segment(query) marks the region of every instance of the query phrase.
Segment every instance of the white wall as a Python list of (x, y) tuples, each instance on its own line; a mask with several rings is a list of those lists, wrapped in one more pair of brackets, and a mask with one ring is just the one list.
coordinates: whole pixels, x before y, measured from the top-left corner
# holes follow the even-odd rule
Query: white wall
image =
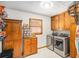
[(29, 18), (31, 18), (42, 19), (43, 21), (43, 34), (41, 35), (37, 35), (38, 40), (37, 38), (38, 42), (38, 47), (41, 47), (46, 45), (46, 35), (51, 33), (51, 22), (49, 21), (51, 21), (50, 17), (39, 15), (31, 13), (21, 11), (10, 9), (6, 9), (7, 14), (8, 12), (8, 16), (11, 20), (12, 19), (24, 20), (22, 21), (28, 24), (29, 22)]

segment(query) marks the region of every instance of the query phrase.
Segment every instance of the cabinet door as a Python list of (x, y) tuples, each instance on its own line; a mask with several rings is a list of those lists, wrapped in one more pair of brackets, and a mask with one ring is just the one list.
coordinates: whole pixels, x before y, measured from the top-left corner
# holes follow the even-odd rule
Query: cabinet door
[(22, 29), (21, 25), (22, 25), (21, 21), (17, 20), (13, 20), (15, 21), (12, 21), (12, 27), (13, 25), (12, 30), (13, 37), (14, 45), (13, 49), (14, 49), (13, 57), (21, 57), (22, 55)]
[(37, 39), (36, 38), (32, 38), (31, 41), (31, 52), (32, 54), (37, 52)]
[(68, 13), (69, 12), (65, 12), (65, 30), (70, 30), (70, 26), (71, 22), (69, 17), (70, 17)]
[(14, 47), (13, 56), (14, 58), (19, 57), (23, 56), (22, 55), (22, 42), (19, 40), (15, 41), (14, 42)]
[(75, 18), (71, 16), (70, 17), (71, 24), (76, 23)]
[(8, 21), (6, 23), (6, 29), (5, 27), (6, 35), (7, 35), (4, 41), (11, 41), (12, 39), (12, 22)]
[(55, 16), (54, 22), (55, 26), (55, 30), (58, 30), (59, 28), (59, 16)]
[(55, 19), (54, 21), (55, 17), (51, 17), (51, 30), (55, 30)]
[(31, 40), (29, 38), (25, 38), (27, 39), (24, 39), (24, 56), (27, 56), (31, 54)]
[(65, 22), (64, 21), (65, 17), (64, 19), (65, 16), (63, 12), (62, 14), (59, 15), (59, 30), (64, 30), (64, 24)]
[(57, 15), (52, 17), (51, 18), (51, 29), (54, 30), (58, 30), (59, 26), (58, 25), (58, 16)]
[[(12, 29), (12, 22), (10, 21), (5, 21), (6, 23), (6, 28), (5, 29), (6, 33), (6, 37), (3, 41), (3, 50), (4, 50), (8, 49), (12, 47), (13, 49), (13, 40), (12, 36), (13, 38)], [(11, 42), (12, 42), (12, 43), (11, 44)]]
[(12, 27), (13, 26), (12, 30), (13, 34), (13, 39), (14, 41), (18, 40), (22, 40), (22, 26), (20, 25), (22, 25), (20, 21), (13, 21)]

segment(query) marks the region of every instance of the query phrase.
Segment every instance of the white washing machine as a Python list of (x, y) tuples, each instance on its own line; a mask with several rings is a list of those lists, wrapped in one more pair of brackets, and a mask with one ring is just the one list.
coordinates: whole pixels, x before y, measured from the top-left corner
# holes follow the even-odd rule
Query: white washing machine
[(47, 48), (51, 50), (54, 50), (54, 42), (53, 35), (51, 34), (49, 35), (47, 35)]

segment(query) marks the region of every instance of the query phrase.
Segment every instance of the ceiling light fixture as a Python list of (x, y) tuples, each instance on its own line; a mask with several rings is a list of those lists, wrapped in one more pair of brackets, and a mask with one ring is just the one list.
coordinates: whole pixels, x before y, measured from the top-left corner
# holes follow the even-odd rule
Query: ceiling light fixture
[(41, 2), (41, 7), (44, 8), (49, 9), (53, 7), (53, 3), (50, 1), (45, 1)]

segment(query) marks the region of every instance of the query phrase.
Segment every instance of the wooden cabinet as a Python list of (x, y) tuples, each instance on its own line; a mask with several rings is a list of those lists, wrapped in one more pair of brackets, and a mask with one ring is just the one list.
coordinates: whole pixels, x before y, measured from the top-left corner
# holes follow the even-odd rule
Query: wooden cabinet
[(30, 55), (31, 53), (31, 40), (27, 38), (28, 39), (24, 39), (24, 50), (23, 53), (24, 51), (24, 56)]
[(5, 22), (7, 23), (5, 30), (7, 34), (7, 36), (3, 42), (3, 50), (4, 50), (8, 49), (13, 48), (13, 44), (12, 35), (13, 37), (12, 32), (12, 28), (11, 30), (12, 26), (11, 22), (6, 20)]
[(75, 23), (75, 21), (74, 17), (73, 17), (68, 14), (68, 11), (64, 12), (58, 15), (51, 17), (51, 30), (70, 30), (70, 25), (73, 23)]
[(71, 23), (70, 32), (70, 57), (71, 57), (75, 58), (77, 54), (75, 43), (76, 30), (76, 24), (74, 22), (72, 25)]
[(70, 20), (70, 14), (69, 16), (68, 12), (69, 11), (65, 12), (65, 30), (69, 30), (70, 28), (71, 21)]
[(21, 55), (21, 49), (22, 45), (21, 47), (22, 43), (21, 44), (22, 36), (22, 30), (21, 26), (22, 22), (21, 20), (7, 19), (5, 20), (6, 24), (6, 28), (5, 29), (7, 36), (3, 42), (3, 50), (6, 50), (11, 48), (12, 50), (13, 48), (13, 57), (20, 57)]
[(36, 38), (32, 38), (31, 41), (31, 52), (32, 54), (37, 52), (37, 39)]
[(54, 30), (58, 30), (59, 26), (58, 22), (59, 24), (59, 20), (57, 14), (56, 16), (52, 17), (51, 18), (51, 29)]
[(24, 56), (32, 55), (31, 54), (37, 53), (37, 38), (33, 38), (29, 37), (30, 38), (25, 38), (24, 41), (24, 52), (23, 50)]
[(63, 30), (64, 28), (64, 22), (65, 24), (64, 19), (65, 19), (64, 16), (65, 16), (63, 12), (62, 14), (51, 17), (52, 21), (51, 19), (51, 29), (56, 30)]
[(51, 30), (55, 30), (55, 28), (54, 17), (51, 17)]
[(69, 24), (71, 24), (75, 23), (76, 25), (75, 18), (71, 16), (70, 15), (70, 19), (71, 23)]
[(65, 14), (63, 13), (59, 15), (59, 30), (64, 30), (65, 26), (64, 28), (64, 22), (65, 24), (64, 20), (65, 18)]

